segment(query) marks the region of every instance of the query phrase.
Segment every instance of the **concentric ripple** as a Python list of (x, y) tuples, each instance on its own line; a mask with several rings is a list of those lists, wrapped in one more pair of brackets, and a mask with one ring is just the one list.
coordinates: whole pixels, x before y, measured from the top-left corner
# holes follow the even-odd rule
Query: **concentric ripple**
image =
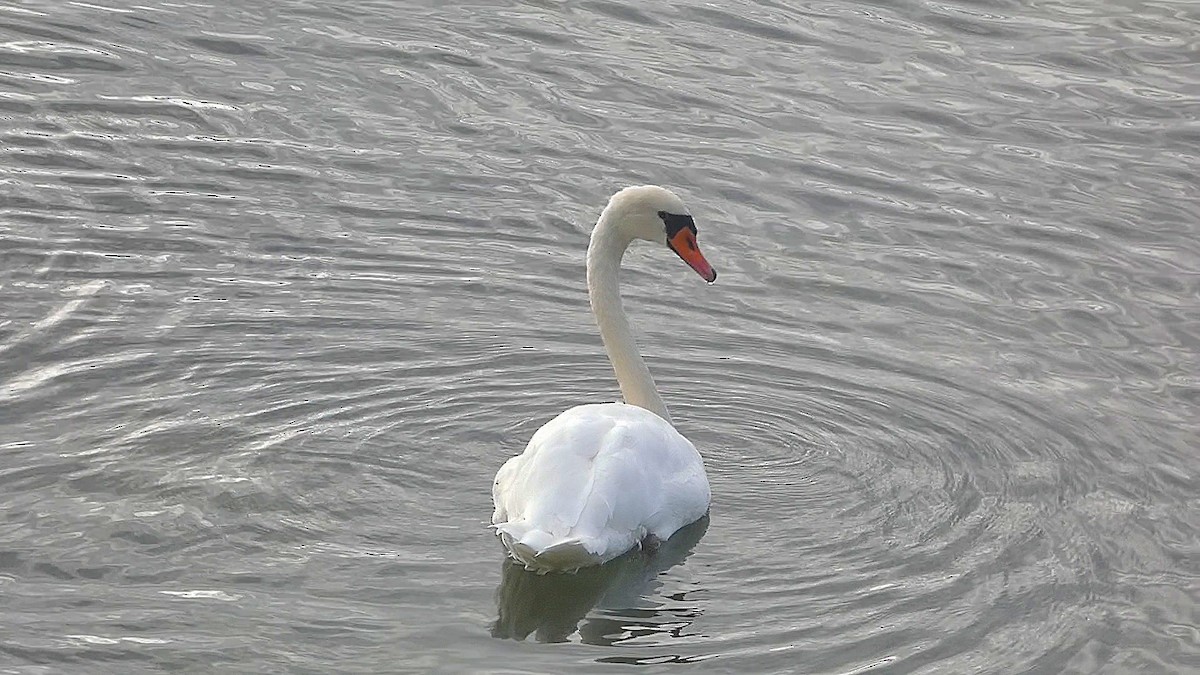
[[(824, 671), (887, 663), (906, 668), (937, 662), (953, 662), (978, 649), (981, 639), (1004, 639), (1022, 647), (994, 657), (993, 665), (1001, 669), (1039, 660), (1071, 637), (1080, 620), (1098, 613), (1078, 606), (1092, 594), (1097, 570), (1062, 504), (1078, 499), (1077, 489), (1056, 470), (1071, 442), (1011, 401), (995, 400), (1003, 395), (942, 381), (918, 366), (896, 373), (896, 362), (813, 347), (791, 363), (735, 363), (736, 376), (725, 380), (735, 404), (696, 403), (710, 424), (703, 441), (713, 468), (715, 503), (709, 557), (743, 571), (735, 588), (723, 589), (725, 620), (755, 629), (717, 638), (730, 656), (757, 665), (763, 649), (773, 647), (777, 666), (794, 659)], [(1012, 607), (1051, 601), (1059, 607), (1035, 618), (1015, 617)], [(765, 629), (753, 621), (764, 614), (788, 618)], [(856, 644), (856, 661), (846, 661), (838, 646)], [(747, 427), (762, 444), (744, 448)], [(764, 392), (759, 385), (767, 376), (776, 386)]]

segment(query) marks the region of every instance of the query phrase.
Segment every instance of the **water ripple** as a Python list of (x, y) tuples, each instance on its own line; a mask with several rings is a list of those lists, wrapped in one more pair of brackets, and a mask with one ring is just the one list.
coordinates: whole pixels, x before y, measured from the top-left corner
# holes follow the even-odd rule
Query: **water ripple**
[[(656, 9), (598, 0), (564, 5), (511, 1), (478, 6), (288, 3), (214, 7), (34, 3), (0, 8), (0, 167), (0, 416), (6, 520), (0, 526), (0, 590), (12, 628), (2, 650), (18, 664), (235, 668), (495, 669), (532, 672), (690, 663), (749, 672), (967, 671), (1176, 671), (1196, 658), (1188, 590), (1196, 578), (1194, 455), (1200, 250), (1197, 237), (1194, 35), (1200, 17), (1187, 2), (1079, 3), (673, 3)], [(711, 521), (671, 557), (636, 556), (568, 582), (539, 580), (506, 563), (487, 528), (490, 475), (561, 408), (619, 395), (588, 315), (581, 268), (589, 227), (610, 191), (635, 181), (675, 185), (692, 206), (721, 283), (709, 288), (648, 247), (629, 253), (624, 291), (650, 364), (680, 426), (705, 454), (715, 494)], [(567, 641), (553, 648), (521, 646), (491, 636)]]

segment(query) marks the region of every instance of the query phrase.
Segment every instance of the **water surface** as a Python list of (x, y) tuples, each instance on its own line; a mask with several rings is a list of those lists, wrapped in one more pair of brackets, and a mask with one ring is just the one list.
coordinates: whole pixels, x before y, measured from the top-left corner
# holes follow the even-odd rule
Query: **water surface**
[[(35, 0), (0, 6), (0, 666), (6, 672), (603, 672), (638, 663), (648, 672), (1171, 673), (1200, 668), (1197, 469), (1200, 321), (1199, 9), (1191, 2), (691, 2), (415, 2), (65, 3)], [(592, 221), (616, 188), (646, 182), (672, 186), (689, 202), (720, 281), (708, 288), (668, 252), (639, 247), (626, 258), (625, 295), (645, 353), (679, 427), (705, 454), (713, 489), (712, 517), (656, 555), (637, 553), (569, 580), (530, 576), (508, 565), (489, 530), (491, 475), (542, 424), (567, 406), (618, 396), (586, 306), (582, 258)]]

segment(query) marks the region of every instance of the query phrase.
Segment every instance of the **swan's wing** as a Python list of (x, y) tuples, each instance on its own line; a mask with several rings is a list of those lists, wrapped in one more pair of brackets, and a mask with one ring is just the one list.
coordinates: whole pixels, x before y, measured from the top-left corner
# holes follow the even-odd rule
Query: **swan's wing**
[(523, 454), (508, 461), (498, 474), (493, 493), (496, 504), (493, 520), (517, 557), (555, 552), (562, 558), (588, 553), (592, 563), (602, 562), (632, 547), (649, 532), (665, 538), (681, 526), (703, 516), (708, 504), (708, 486), (702, 463), (693, 446), (664, 421), (648, 411), (618, 403), (575, 407), (551, 421), (535, 434)]
[[(664, 541), (681, 527), (695, 521), (707, 512), (710, 500), (709, 486), (702, 459), (695, 447), (672, 426), (651, 413), (644, 415), (638, 409), (610, 432), (606, 440), (609, 446), (596, 464), (594, 481), (593, 500), (584, 511), (587, 520), (581, 519), (580, 526), (637, 532), (637, 541), (652, 533)], [(613, 504), (608, 513), (601, 506), (601, 501)]]
[(589, 413), (587, 405), (567, 410), (542, 427), (531, 439), (524, 452), (508, 461), (497, 474), (493, 492), (498, 514), (503, 513), (503, 520), (495, 523), (517, 520), (533, 520), (548, 534), (564, 538), (578, 521), (585, 504), (583, 499), (592, 489), (593, 465), (602, 448), (602, 440), (616, 423), (610, 417)]

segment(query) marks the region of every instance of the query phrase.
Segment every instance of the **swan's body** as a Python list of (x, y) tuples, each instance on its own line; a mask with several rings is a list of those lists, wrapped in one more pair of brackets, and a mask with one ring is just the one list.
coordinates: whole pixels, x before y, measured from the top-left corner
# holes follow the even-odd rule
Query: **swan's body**
[(665, 541), (680, 528), (702, 517), (709, 510), (709, 486), (701, 457), (692, 444), (662, 418), (642, 408), (621, 403), (579, 405), (562, 413), (535, 433), (524, 453), (507, 462), (497, 475), (495, 488), (497, 528), (508, 551), (528, 567), (539, 570), (566, 570), (608, 562), (651, 536)]
[(497, 473), (493, 490), (495, 509), (492, 522), (509, 554), (528, 568), (539, 572), (568, 571), (609, 561), (651, 537), (663, 540), (707, 513), (711, 494), (702, 458), (692, 444), (677, 431), (638, 351), (621, 305), (617, 275), (623, 253), (635, 238), (666, 243), (710, 283), (716, 276), (695, 245), (695, 226), (679, 198), (661, 187), (645, 186), (618, 191), (604, 210), (592, 234), (587, 257), (589, 295), (600, 331), (626, 402), (584, 405), (567, 410), (537, 431), (522, 454), (510, 459)]

